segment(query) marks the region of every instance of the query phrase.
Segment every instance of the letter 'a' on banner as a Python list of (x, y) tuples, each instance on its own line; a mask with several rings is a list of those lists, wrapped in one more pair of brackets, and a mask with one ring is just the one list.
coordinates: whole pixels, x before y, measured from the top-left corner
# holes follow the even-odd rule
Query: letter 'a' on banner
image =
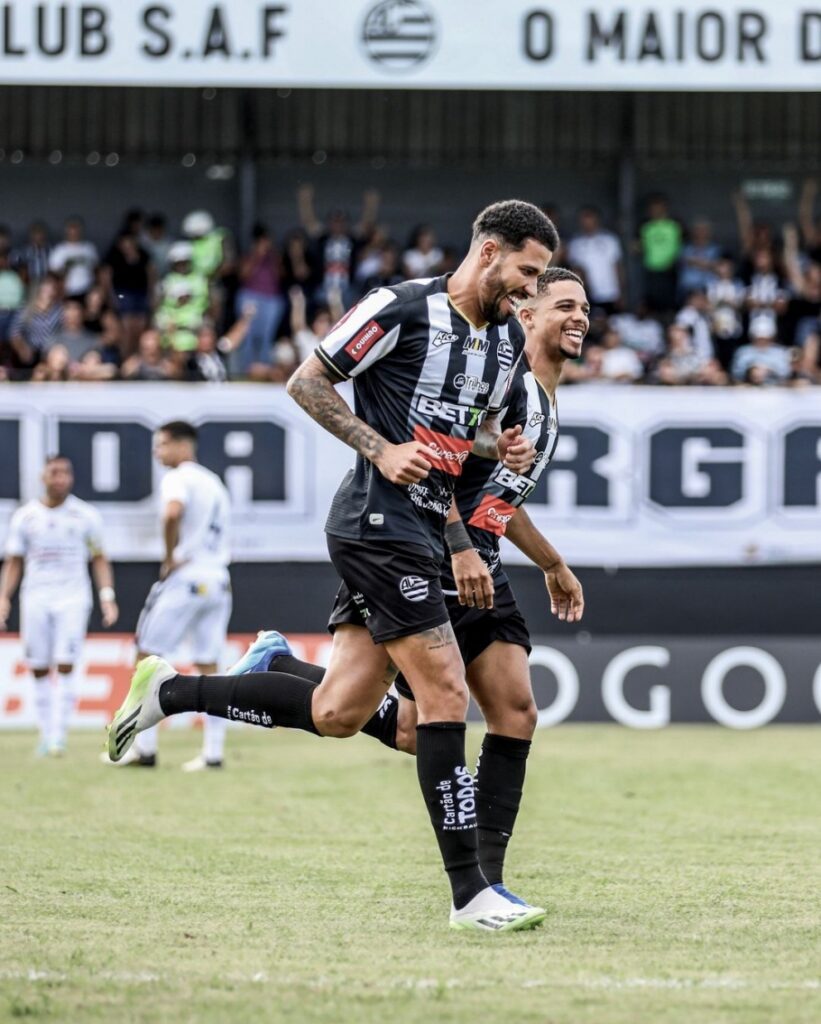
[[(817, 90), (821, 55), (821, 9), (800, 0), (725, 0), (711, 6), (668, 0), (552, 4), (521, 0), (506, 0), (503, 13), (497, 0), (354, 0), (344, 3), (310, 0), (294, 3), (247, 0), (231, 4), (200, 0), (68, 4), (60, 0), (8, 0), (0, 20), (0, 84), (144, 85), (157, 86), (413, 89), (686, 90), (711, 91)], [(493, 59), (476, 60), (476, 53), (493, 54)]]

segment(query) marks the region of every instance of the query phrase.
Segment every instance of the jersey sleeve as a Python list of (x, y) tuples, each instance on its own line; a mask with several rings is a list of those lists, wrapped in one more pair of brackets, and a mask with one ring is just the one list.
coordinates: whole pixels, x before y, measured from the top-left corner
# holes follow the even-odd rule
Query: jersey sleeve
[(102, 532), (102, 518), (99, 512), (93, 508), (89, 508), (88, 515), (88, 523), (86, 537), (86, 541), (90, 559), (91, 558), (104, 554), (104, 550)]
[(23, 529), (23, 521), (24, 517), (22, 509), (18, 509), (14, 514), (11, 519), (5, 545), (5, 556), (10, 557), (14, 556), (19, 557), (25, 556), (27, 548), (25, 535)]
[(391, 352), (397, 343), (401, 329), (400, 316), (402, 304), (394, 292), (386, 288), (379, 288), (369, 294), (349, 311), (333, 328), (315, 351), (319, 359), (340, 378), (348, 379), (356, 376)]
[(189, 499), (188, 489), (182, 476), (180, 473), (172, 471), (163, 478), (160, 485), (160, 493), (161, 503), (163, 507), (167, 506), (171, 501), (176, 501), (185, 506)]

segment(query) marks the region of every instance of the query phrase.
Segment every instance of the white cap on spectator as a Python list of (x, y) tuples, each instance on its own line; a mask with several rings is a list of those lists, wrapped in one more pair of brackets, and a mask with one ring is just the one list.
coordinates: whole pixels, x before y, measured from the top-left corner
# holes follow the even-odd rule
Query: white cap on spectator
[(766, 314), (760, 314), (751, 318), (748, 332), (750, 339), (771, 338), (776, 337), (776, 325), (773, 317)]
[(184, 219), (182, 225), (183, 233), (190, 238), (200, 238), (210, 233), (215, 227), (213, 216), (207, 211), (203, 210), (191, 211)]
[(168, 253), (168, 261), (172, 264), (180, 262), (186, 262), (191, 260), (193, 255), (193, 248), (190, 242), (182, 241), (178, 241), (171, 246)]

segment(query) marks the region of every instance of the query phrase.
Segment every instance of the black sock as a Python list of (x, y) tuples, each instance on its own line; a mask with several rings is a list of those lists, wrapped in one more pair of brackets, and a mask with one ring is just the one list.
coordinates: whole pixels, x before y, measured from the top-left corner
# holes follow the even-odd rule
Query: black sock
[(494, 734), (485, 734), (476, 770), (476, 797), (479, 855), (482, 870), (490, 885), (502, 883), (505, 856), (521, 802), (527, 759), (531, 745), (531, 741)]
[(321, 666), (303, 661), (291, 655), (275, 655), (271, 660), (266, 671), (274, 671), (287, 673), (310, 681), (319, 684), (322, 680), (326, 670)]
[(311, 712), (312, 695), (317, 684), (282, 672), (266, 672), (232, 676), (189, 676), (177, 675), (161, 684), (159, 695), (160, 708), (168, 715), (194, 711), (269, 728), (276, 726), (300, 729), (317, 734)]
[(440, 722), (417, 726), (417, 770), (421, 789), (427, 805), (442, 857), (452, 888), (454, 905), (459, 910), (488, 885), (479, 867), (476, 822), (476, 808), (473, 779), (465, 764), (465, 724), (461, 722)]
[(388, 747), (396, 750), (397, 742), (397, 726), (399, 703), (398, 699), (392, 695), (388, 693), (374, 715), (365, 724), (360, 731), (375, 738)]

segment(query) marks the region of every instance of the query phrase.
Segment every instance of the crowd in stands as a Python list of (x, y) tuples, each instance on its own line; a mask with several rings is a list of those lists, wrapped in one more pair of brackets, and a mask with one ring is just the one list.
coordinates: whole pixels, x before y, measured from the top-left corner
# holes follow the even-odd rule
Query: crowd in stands
[[(185, 215), (180, 239), (170, 236), (166, 216), (130, 210), (104, 255), (85, 237), (82, 219), (70, 217), (59, 240), (53, 240), (45, 223), (32, 223), (26, 239), (18, 241), (0, 226), (0, 381), (178, 380), (220, 382), (230, 379), (283, 382), (326, 334), (345, 309), (374, 287), (447, 272), (457, 267), (462, 252), (439, 243), (434, 226), (420, 225), (403, 248), (380, 222), (380, 195), (366, 191), (357, 224), (339, 209), (319, 219), (312, 186), (303, 185), (297, 193), (298, 226), (281, 235), (257, 224), (247, 249), (238, 252), (230, 235), (202, 209)], [(738, 236), (730, 247), (717, 243), (709, 221), (680, 222), (660, 195), (651, 200), (630, 254), (594, 207), (582, 207), (572, 228), (549, 206), (564, 241), (552, 264), (575, 269), (584, 278), (592, 308), (590, 332), (581, 359), (566, 366), (566, 382), (649, 383), (664, 385), (804, 385), (821, 384), (821, 221), (814, 219), (818, 183), (808, 179), (800, 192), (797, 223), (780, 226), (755, 221), (744, 195), (733, 195)], [(628, 302), (628, 257), (641, 268), (633, 303)]]

